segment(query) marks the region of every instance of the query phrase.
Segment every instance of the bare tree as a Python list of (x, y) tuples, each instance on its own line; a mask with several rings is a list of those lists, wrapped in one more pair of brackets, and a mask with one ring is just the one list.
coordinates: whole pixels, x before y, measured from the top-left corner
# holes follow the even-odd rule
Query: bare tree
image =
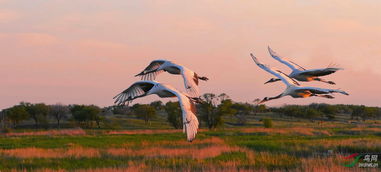
[(57, 127), (60, 128), (60, 123), (62, 119), (67, 118), (67, 117), (70, 112), (70, 110), (68, 106), (60, 104), (56, 104), (54, 105), (50, 105), (50, 109), (49, 114), (54, 117), (57, 121)]

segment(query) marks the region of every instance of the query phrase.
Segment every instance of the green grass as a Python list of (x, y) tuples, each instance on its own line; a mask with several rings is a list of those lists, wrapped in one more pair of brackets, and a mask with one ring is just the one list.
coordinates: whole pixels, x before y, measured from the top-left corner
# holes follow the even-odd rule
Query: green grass
[(221, 163), (231, 161), (247, 161), (248, 159), (245, 152), (235, 151), (237, 152), (225, 152), (220, 155), (217, 156), (209, 159), (209, 161), (214, 162)]
[(134, 160), (140, 160), (144, 157), (132, 157), (114, 158), (110, 157), (104, 158), (106, 157), (94, 158), (76, 158), (72, 157), (70, 158), (63, 158), (57, 159), (53, 158), (51, 159), (43, 158), (39, 158), (27, 159), (22, 161), (16, 158), (0, 158), (0, 169), (26, 169), (28, 170), (44, 168), (55, 169), (55, 170), (60, 169), (65, 169), (69, 170), (80, 169), (99, 168), (110, 167), (128, 167), (128, 162)]
[[(352, 153), (381, 152), (381, 134), (378, 129), (381, 128), (379, 121), (374, 121), (360, 125), (344, 123), (340, 121), (332, 122), (326, 122), (323, 126), (305, 119), (281, 118), (273, 114), (260, 114), (252, 116), (246, 126), (225, 126), (221, 129), (209, 131), (204, 130), (199, 132), (195, 141), (191, 143), (187, 142), (182, 132), (173, 133), (141, 134), (106, 134), (113, 129), (86, 129), (86, 135), (76, 135), (72, 136), (64, 135), (40, 136), (14, 136), (8, 137), (0, 136), (0, 151), (20, 150), (22, 154), (23, 148), (41, 148), (45, 150), (58, 151), (58, 149), (69, 150), (76, 147), (87, 149), (96, 149), (100, 155), (92, 157), (78, 157), (72, 156), (52, 158), (43, 158), (33, 157), (23, 158), (18, 156), (0, 152), (0, 171), (16, 170), (57, 169), (71, 170), (105, 168), (119, 169), (123, 170), (133, 167), (147, 171), (163, 170), (178, 171), (182, 170), (193, 171), (229, 171), (246, 170), (253, 171), (260, 170), (264, 171), (279, 170), (298, 170), (305, 171), (313, 167), (319, 169), (329, 166), (338, 170), (348, 170), (341, 166), (342, 161), (341, 157)], [(147, 125), (140, 119), (112, 117), (117, 119), (118, 126), (114, 130), (125, 130), (150, 129), (154, 130), (172, 128), (161, 117)], [(263, 122), (258, 120), (265, 117), (273, 119), (273, 128), (264, 129)], [(130, 150), (124, 154), (117, 155), (107, 152), (110, 148)], [(312, 134), (301, 134), (294, 130), (305, 130), (311, 131)], [(334, 151), (333, 155), (326, 154), (329, 150)], [(276, 131), (288, 131), (280, 134)], [(329, 134), (321, 134), (317, 132), (324, 132)], [(24, 132), (20, 128), (17, 132)], [(248, 130), (244, 129), (261, 129), (259, 130)]]
[(107, 147), (117, 147), (125, 143), (133, 143), (137, 144), (143, 141), (154, 143), (159, 141), (168, 140), (179, 140), (184, 138), (184, 135), (181, 133), (171, 133), (167, 134), (155, 134), (149, 135), (145, 134), (127, 135), (107, 135), (85, 136), (35, 136), (13, 137), (0, 137), (0, 149), (9, 149), (29, 147), (48, 148), (64, 148), (72, 144), (81, 146), (86, 147), (98, 148)]

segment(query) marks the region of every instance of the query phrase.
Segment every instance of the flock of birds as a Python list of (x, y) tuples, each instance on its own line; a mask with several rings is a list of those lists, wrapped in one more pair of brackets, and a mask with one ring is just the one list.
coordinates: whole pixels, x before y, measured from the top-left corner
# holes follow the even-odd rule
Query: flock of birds
[[(116, 105), (122, 105), (129, 104), (135, 99), (149, 95), (155, 94), (162, 98), (177, 97), (182, 111), (183, 127), (183, 132), (186, 133), (187, 139), (190, 142), (195, 139), (199, 125), (196, 115), (196, 108), (195, 103), (202, 103), (198, 86), (200, 80), (204, 81), (208, 81), (208, 77), (201, 77), (196, 73), (182, 65), (166, 60), (154, 60), (141, 72), (134, 76), (140, 76), (142, 80), (136, 82), (126, 89), (114, 97)], [(288, 66), (293, 71), (289, 74), (286, 74), (278, 69), (259, 62), (257, 58), (252, 54), (250, 54), (257, 66), (275, 76), (277, 78), (272, 78), (264, 84), (278, 81), (282, 81), (287, 86), (285, 90), (277, 96), (271, 97), (264, 97), (258, 104), (268, 101), (286, 96), (290, 96), (294, 98), (305, 98), (314, 96), (332, 99), (333, 98), (332, 93), (340, 93), (346, 95), (350, 95), (344, 91), (337, 89), (330, 89), (314, 87), (304, 87), (299, 84), (298, 81), (308, 82), (311, 81), (318, 81), (330, 84), (336, 84), (332, 81), (327, 81), (319, 77), (334, 73), (339, 70), (343, 70), (339, 68), (330, 67), (318, 69), (306, 69), (299, 65), (279, 55), (269, 47), (268, 48), (269, 54), (276, 60)], [(167, 72), (176, 75), (182, 75), (186, 92), (182, 92), (169, 85), (155, 81), (155, 79), (161, 72)]]

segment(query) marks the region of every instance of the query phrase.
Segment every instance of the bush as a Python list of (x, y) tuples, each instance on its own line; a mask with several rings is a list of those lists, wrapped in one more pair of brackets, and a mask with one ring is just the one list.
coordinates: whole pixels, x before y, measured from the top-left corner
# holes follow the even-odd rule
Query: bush
[(170, 101), (165, 104), (164, 108), (167, 113), (168, 117), (167, 118), (168, 122), (175, 128), (177, 129), (181, 128), (183, 124), (182, 121), (182, 117), (181, 113), (182, 113), (180, 106), (178, 102), (172, 102)]
[(264, 120), (263, 118), (263, 123), (265, 128), (272, 128), (273, 124), (272, 123), (272, 119), (266, 118)]
[(156, 117), (156, 112), (155, 108), (149, 105), (145, 104), (134, 104), (132, 107), (132, 109), (137, 118), (143, 119), (144, 120), (147, 125), (149, 121), (150, 120)]
[(100, 117), (101, 110), (100, 108), (94, 105), (73, 105), (70, 110), (73, 116), (73, 119), (78, 122), (79, 126), (90, 127), (88, 128), (93, 127), (93, 123), (94, 121), (97, 125), (99, 129), (100, 127), (100, 122), (104, 119), (101, 115)]

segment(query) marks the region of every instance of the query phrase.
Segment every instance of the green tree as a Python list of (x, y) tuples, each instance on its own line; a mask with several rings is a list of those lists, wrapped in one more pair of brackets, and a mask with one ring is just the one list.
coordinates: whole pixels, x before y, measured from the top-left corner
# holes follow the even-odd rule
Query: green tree
[(97, 106), (93, 105), (88, 105), (90, 106), (86, 106), (85, 109), (88, 115), (88, 120), (91, 121), (95, 121), (97, 125), (98, 128), (100, 128), (100, 120), (101, 122), (103, 118), (100, 116), (101, 110), (102, 109)]
[[(95, 115), (93, 119), (96, 123), (98, 128), (100, 128), (100, 123), (105, 121), (105, 117), (100, 114), (102, 113), (98, 113), (96, 116)], [(99, 112), (101, 111), (100, 109)]]
[(131, 108), (128, 106), (112, 106), (111, 109), (112, 109), (112, 113), (115, 114), (125, 115), (129, 115), (133, 114), (131, 112)]
[(93, 127), (93, 122), (96, 122), (98, 128), (100, 128), (100, 122), (104, 119), (102, 118), (104, 117), (100, 116), (101, 110), (98, 106), (92, 105), (73, 105), (70, 110), (73, 116), (74, 120), (75, 120), (81, 125), (87, 127)]
[(306, 107), (305, 110), (305, 117), (308, 118), (315, 118), (321, 116), (322, 116), (322, 112), (319, 111), (313, 108)]
[(257, 106), (256, 107), (256, 111), (262, 113), (267, 112), (267, 108), (265, 104), (261, 104)]
[(381, 117), (381, 108), (376, 108), (378, 109), (377, 112), (376, 118), (380, 119)]
[(85, 105), (72, 105), (70, 108), (71, 113), (74, 120), (76, 121), (81, 125), (86, 122), (87, 118), (85, 111), (84, 112)]
[[(363, 117), (365, 112), (365, 106), (363, 105), (359, 106), (355, 105), (350, 107), (353, 109), (352, 110), (351, 118), (354, 119), (354, 118), (358, 119), (359, 117)], [(364, 118), (363, 119), (364, 121)]]
[(12, 123), (13, 127), (16, 127), (20, 122), (29, 118), (29, 114), (26, 109), (24, 105), (16, 105), (12, 107), (5, 110), (4, 109), (4, 114), (8, 120)]
[(47, 116), (49, 111), (49, 107), (43, 103), (32, 104), (28, 103), (23, 103), (23, 102), (20, 104), (26, 107), (26, 109), (30, 115), (30, 117), (34, 120), (35, 124), (35, 128), (37, 128), (42, 124), (47, 124)]
[(303, 116), (303, 114), (301, 110), (299, 109), (301, 109), (300, 106), (296, 105), (285, 105), (287, 106), (283, 106), (282, 109), (281, 107), (279, 111), (283, 114), (288, 116), (301, 117)]
[[(266, 111), (267, 111), (267, 109), (266, 105), (262, 104), (260, 104), (258, 103), (262, 100), (260, 99), (256, 98), (258, 99), (253, 100), (252, 103), (254, 104), (253, 107), (253, 114), (256, 115), (258, 113), (262, 113)], [(279, 113), (280, 115), (283, 113)]]
[(209, 93), (207, 93), (203, 95), (202, 100), (203, 98), (203, 103), (202, 103), (198, 106), (200, 110), (201, 116), (201, 120), (203, 120), (206, 124), (209, 129), (215, 128), (222, 125), (223, 124), (223, 120), (222, 117), (224, 114), (217, 107), (220, 102), (220, 99), (224, 99), (226, 96), (222, 94), (222, 96), (216, 96), (215, 94)]
[(222, 94), (218, 95), (218, 97), (221, 102), (225, 100), (230, 99), (231, 100), (229, 96), (225, 93), (220, 93)]
[(321, 112), (327, 117), (330, 119), (334, 119), (337, 112), (337, 110), (336, 106), (331, 105), (327, 104), (319, 104), (318, 109)]
[(160, 110), (164, 109), (162, 101), (158, 100), (160, 101), (154, 101), (150, 103), (150, 106), (154, 107), (156, 111), (162, 111)]
[(236, 113), (235, 109), (232, 109), (233, 103), (234, 102), (230, 99), (225, 99), (223, 100), (222, 100), (220, 104), (217, 107), (218, 114), (219, 113), (221, 113), (221, 115), (226, 115), (231, 116), (235, 114)]
[(350, 106), (352, 105), (348, 105), (340, 104), (338, 105), (336, 105), (337, 111), (340, 113), (351, 114), (352, 112), (352, 110)]
[(165, 104), (165, 110), (167, 113), (167, 117), (168, 121), (173, 127), (177, 129), (181, 128), (183, 123), (182, 122), (182, 112), (178, 102), (172, 102), (170, 101)]
[(5, 110), (1, 110), (3, 111), (0, 111), (0, 119), (1, 125), (2, 127), (0, 128), (5, 129), (6, 128), (5, 123), (6, 121), (5, 116), (6, 118)]
[(378, 112), (378, 108), (376, 107), (365, 107), (364, 112), (362, 116), (363, 120), (365, 121), (366, 119), (375, 118), (377, 116)]
[(253, 107), (250, 105), (246, 103), (247, 104), (239, 103), (234, 103), (231, 108), (235, 110), (234, 115), (236, 117), (238, 124), (243, 125), (246, 123), (247, 119), (247, 115), (249, 115), (252, 111), (253, 113)]
[(136, 104), (133, 106), (133, 110), (137, 118), (143, 119), (144, 120), (146, 124), (152, 119), (156, 116), (156, 112), (155, 108), (149, 105), (143, 104)]

